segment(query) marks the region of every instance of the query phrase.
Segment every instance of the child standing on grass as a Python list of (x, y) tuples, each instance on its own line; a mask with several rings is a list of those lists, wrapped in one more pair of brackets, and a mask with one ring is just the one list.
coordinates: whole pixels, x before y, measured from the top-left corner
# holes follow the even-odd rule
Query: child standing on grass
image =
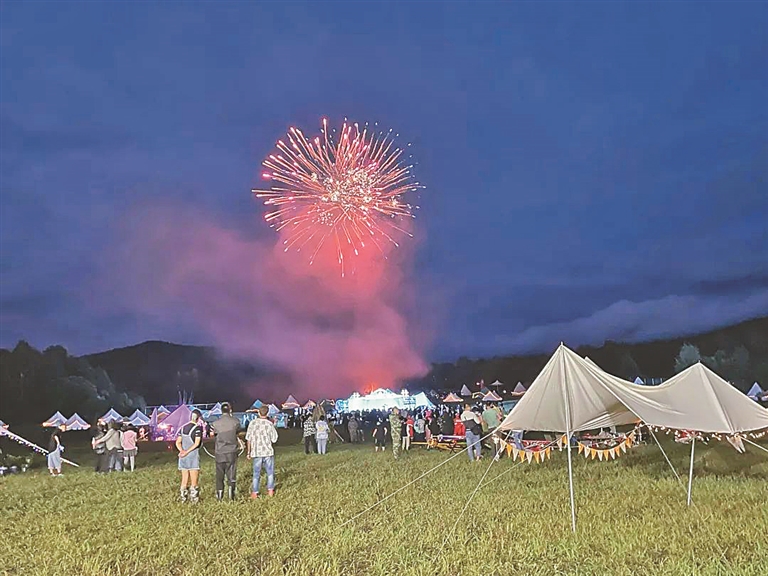
[(375, 451), (378, 452), (380, 448), (382, 452), (385, 450), (386, 440), (388, 433), (386, 425), (383, 419), (379, 418), (373, 431), (372, 435), (374, 439), (375, 445)]
[(130, 464), (130, 471), (133, 472), (135, 467), (135, 457), (137, 453), (137, 435), (135, 430), (132, 426), (128, 426), (121, 436), (121, 442), (123, 450), (123, 471), (127, 471)]
[(325, 415), (320, 415), (315, 427), (316, 431), (316, 440), (318, 453), (322, 455), (326, 454), (330, 428), (325, 419)]

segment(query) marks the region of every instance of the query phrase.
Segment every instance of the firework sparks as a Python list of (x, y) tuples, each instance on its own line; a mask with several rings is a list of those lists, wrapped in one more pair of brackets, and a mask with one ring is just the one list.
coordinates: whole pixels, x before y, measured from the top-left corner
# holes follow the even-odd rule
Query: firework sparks
[(370, 243), (384, 253), (383, 244), (390, 242), (398, 247), (397, 235), (411, 235), (402, 225), (403, 220), (414, 217), (413, 210), (419, 207), (407, 203), (406, 195), (424, 187), (413, 179), (412, 165), (406, 165), (403, 150), (395, 146), (391, 130), (387, 133), (370, 130), (367, 125), (360, 129), (358, 124), (345, 122), (339, 132), (330, 132), (325, 118), (322, 123), (321, 135), (308, 140), (299, 128), (290, 127), (286, 140), (278, 140), (276, 153), (269, 156), (264, 162), (263, 178), (274, 182), (270, 190), (252, 190), (271, 209), (264, 218), (276, 230), (285, 232), (284, 249), (310, 250), (310, 264), (327, 242), (332, 242), (344, 276), (345, 256), (359, 255)]

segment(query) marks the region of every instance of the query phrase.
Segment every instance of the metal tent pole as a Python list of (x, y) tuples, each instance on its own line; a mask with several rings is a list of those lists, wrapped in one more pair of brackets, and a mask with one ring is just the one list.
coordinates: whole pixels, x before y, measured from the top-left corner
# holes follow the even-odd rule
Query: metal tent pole
[(687, 505), (690, 506), (692, 500), (691, 495), (692, 497), (692, 484), (694, 464), (695, 435), (691, 443), (691, 453), (689, 475), (689, 480), (687, 500)]
[(572, 467), (572, 457), (570, 432), (567, 436), (568, 467), (569, 479), (570, 499), (572, 523), (572, 531), (576, 533), (576, 521), (575, 506), (574, 491)]

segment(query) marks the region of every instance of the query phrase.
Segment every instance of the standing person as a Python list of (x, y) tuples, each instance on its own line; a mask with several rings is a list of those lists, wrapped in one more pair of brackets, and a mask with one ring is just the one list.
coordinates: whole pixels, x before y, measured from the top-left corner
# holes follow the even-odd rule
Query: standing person
[(259, 408), (259, 417), (251, 421), (248, 427), (246, 435), (248, 459), (253, 460), (253, 477), (251, 495), (252, 499), (258, 498), (261, 470), (263, 465), (267, 476), (267, 487), (269, 496), (273, 496), (275, 487), (274, 466), (274, 451), (273, 444), (278, 440), (278, 434), (274, 425), (268, 418), (268, 409), (265, 405)]
[(330, 430), (328, 423), (326, 422), (325, 415), (321, 414), (318, 418), (316, 425), (315, 423), (317, 449), (319, 454), (324, 455), (327, 453), (327, 446)]
[(427, 428), (426, 425), (426, 421), (422, 413), (418, 413), (413, 425), (414, 435), (414, 442), (424, 442), (427, 440), (426, 435)]
[[(493, 434), (496, 429), (501, 423), (500, 416), (500, 411), (492, 404), (488, 403), (482, 414), (482, 419), (486, 434)], [(502, 446), (498, 439), (495, 443), (494, 457), (498, 456)]]
[(465, 435), (469, 457), (470, 461), (480, 460), (482, 456), (482, 449), (481, 442), (482, 432), (481, 419), (471, 408), (470, 404), (465, 404), (464, 412), (461, 415), (461, 420), (465, 430)]
[(123, 471), (127, 470), (130, 465), (130, 471), (133, 472), (135, 467), (135, 459), (137, 452), (137, 434), (133, 426), (129, 426), (122, 434), (121, 439), (121, 443), (123, 451)]
[(191, 412), (191, 421), (180, 428), (178, 432), (175, 444), (178, 451), (178, 468), (181, 472), (180, 498), (181, 502), (191, 501), (196, 503), (199, 499), (199, 490), (198, 483), (200, 466), (199, 449), (202, 442), (202, 435), (203, 431), (200, 422), (202, 415), (200, 411), (196, 409)]
[(427, 435), (428, 443), (434, 437), (436, 442), (441, 432), (440, 426), (440, 422), (437, 415), (433, 413), (430, 420), (429, 420), (427, 429), (428, 433)]
[(354, 414), (352, 414), (347, 425), (351, 443), (357, 443), (358, 439), (358, 423), (356, 418)]
[(307, 416), (304, 421), (303, 428), (303, 434), (305, 454), (316, 453), (315, 437), (316, 431), (315, 424), (311, 416)]
[(105, 426), (102, 424), (96, 424), (96, 434), (92, 442), (92, 446), (96, 455), (96, 459), (95, 472), (100, 473), (108, 473), (108, 460), (107, 451), (104, 443), (98, 442), (105, 436), (107, 431)]
[(48, 446), (49, 452), (47, 456), (47, 463), (50, 474), (55, 477), (62, 475), (62, 461), (61, 452), (63, 451), (63, 447), (61, 443), (61, 431), (57, 428), (55, 428), (51, 435)]
[(381, 447), (382, 452), (385, 450), (386, 440), (388, 433), (386, 425), (383, 419), (379, 418), (376, 423), (373, 430), (372, 436), (374, 439), (375, 446), (375, 450), (377, 453)]
[(224, 483), (226, 477), (228, 489), (228, 496), (230, 500), (235, 500), (236, 492), (236, 473), (238, 450), (243, 449), (243, 444), (237, 435), (241, 424), (232, 414), (232, 406), (226, 402), (221, 405), (222, 416), (212, 424), (212, 431), (215, 435), (216, 496), (217, 500), (221, 501), (224, 496)]
[(93, 440), (94, 450), (98, 445), (103, 444), (106, 450), (107, 470), (111, 472), (118, 469), (117, 460), (118, 462), (118, 449), (122, 449), (121, 438), (118, 422), (112, 421), (108, 426), (106, 433), (101, 437)]
[(390, 414), (389, 419), (390, 432), (392, 437), (392, 451), (395, 459), (399, 459), (399, 451), (401, 442), (402, 426), (403, 421), (399, 413), (399, 408), (394, 408)]

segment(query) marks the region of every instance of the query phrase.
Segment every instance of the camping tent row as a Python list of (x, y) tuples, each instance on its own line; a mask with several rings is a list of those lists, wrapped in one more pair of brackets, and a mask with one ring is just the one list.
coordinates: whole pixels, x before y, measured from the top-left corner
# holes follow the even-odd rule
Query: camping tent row
[(90, 425), (80, 416), (76, 413), (69, 418), (66, 418), (58, 411), (42, 424), (45, 427), (55, 427), (57, 428), (62, 427), (67, 431), (85, 430), (90, 428)]
[[(494, 391), (483, 388), (480, 393), (472, 393), (468, 386), (466, 384), (461, 387), (460, 396), (467, 397), (480, 397), (481, 401), (486, 402), (498, 402), (502, 401), (502, 397)], [(441, 401), (444, 403), (458, 403), (463, 401), (461, 397), (451, 392)], [(519, 381), (512, 393), (515, 398), (522, 396), (526, 391), (525, 386)], [(491, 385), (497, 387), (503, 385), (498, 380)]]
[[(612, 426), (643, 423), (650, 426), (706, 433), (734, 435), (742, 433), (768, 429), (768, 410), (758, 405), (702, 364), (697, 363), (658, 386), (648, 387), (628, 382), (602, 371), (594, 362), (581, 358), (562, 343), (531, 385), (526, 394), (506, 417), (497, 430), (521, 430), (565, 433), (569, 439), (573, 433)], [(576, 526), (571, 449), (569, 440), (567, 444), (572, 526), (574, 532)], [(689, 475), (688, 500), (690, 505), (695, 437), (691, 443), (691, 463)]]

